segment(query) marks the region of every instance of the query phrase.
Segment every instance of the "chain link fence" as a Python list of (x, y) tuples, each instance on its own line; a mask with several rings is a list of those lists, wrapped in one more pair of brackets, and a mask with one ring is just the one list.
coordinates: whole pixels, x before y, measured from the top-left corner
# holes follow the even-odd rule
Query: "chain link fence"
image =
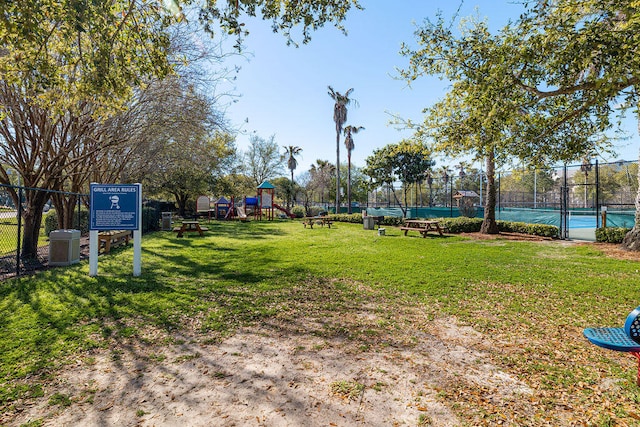
[[(605, 163), (594, 161), (585, 161), (581, 164), (563, 165), (542, 170), (524, 169), (497, 172), (496, 177), (497, 202), (496, 207), (497, 219), (530, 223), (550, 224), (560, 227), (561, 237), (595, 239), (595, 228), (603, 226), (603, 211), (606, 211), (606, 226), (632, 228), (635, 220), (635, 199), (638, 189), (638, 161), (620, 161)], [(388, 216), (427, 217), (483, 216), (483, 209), (486, 199), (486, 175), (480, 171), (454, 171), (449, 168), (433, 172), (424, 181), (405, 192), (400, 186), (380, 188), (370, 194), (368, 207), (383, 209)]]
[[(82, 205), (86, 205), (88, 198), (86, 194), (64, 192), (0, 184), (0, 278), (4, 278), (43, 269), (48, 267), (49, 249), (48, 233), (57, 227), (57, 218), (53, 209), (53, 197), (68, 201), (72, 198), (77, 201), (77, 211), (73, 215), (74, 225), (78, 230), (82, 230), (86, 237), (88, 226), (81, 224), (81, 219), (87, 215), (81, 215)], [(42, 219), (37, 236), (37, 248), (34, 256), (24, 256), (24, 241), (25, 225), (23, 219), (25, 211), (27, 198), (34, 197), (35, 192), (43, 193), (46, 199), (42, 213)]]
[[(80, 259), (88, 259), (89, 245), (89, 194), (66, 192), (0, 184), (0, 279), (49, 268), (50, 264), (49, 254), (51, 246), (50, 233), (65, 227), (58, 224), (57, 207), (65, 210), (70, 221), (65, 228), (80, 230)], [(153, 200), (143, 200), (142, 219), (142, 234), (160, 230), (160, 212), (169, 209), (173, 209), (173, 203)], [(41, 214), (42, 218), (37, 231), (28, 236), (38, 236), (35, 251), (32, 250), (33, 245), (27, 246), (25, 236), (27, 230), (25, 218), (31, 217), (27, 201), (36, 198), (45, 201)], [(59, 246), (52, 254), (60, 257), (59, 250), (66, 245)], [(61, 265), (58, 260), (51, 265)]]

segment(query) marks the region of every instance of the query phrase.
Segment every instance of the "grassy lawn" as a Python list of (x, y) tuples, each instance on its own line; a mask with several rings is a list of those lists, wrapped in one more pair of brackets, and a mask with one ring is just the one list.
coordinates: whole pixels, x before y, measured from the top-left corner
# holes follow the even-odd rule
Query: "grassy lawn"
[[(6, 410), (18, 399), (39, 398), (54, 371), (92, 348), (106, 348), (118, 337), (135, 338), (147, 324), (170, 331), (194, 325), (213, 342), (232, 334), (237, 327), (293, 315), (302, 304), (306, 311), (349, 313), (373, 302), (387, 314), (389, 329), (394, 327), (394, 311), (398, 304), (421, 306), (429, 319), (454, 317), (459, 324), (472, 327), (486, 338), (484, 349), (501, 369), (517, 376), (536, 392), (513, 406), (499, 406), (465, 383), (455, 384), (439, 393), (439, 398), (472, 424), (482, 420), (490, 425), (504, 418), (522, 424), (544, 425), (560, 408), (574, 415), (558, 424), (623, 425), (638, 423), (640, 389), (635, 386), (635, 362), (631, 357), (593, 347), (581, 336), (584, 326), (621, 326), (627, 314), (640, 303), (638, 293), (640, 262), (610, 258), (592, 245), (566, 245), (561, 242), (525, 242), (506, 240), (473, 240), (457, 236), (421, 238), (401, 235), (399, 230), (388, 226), (386, 237), (362, 229), (362, 225), (337, 223), (331, 228), (303, 228), (299, 222), (211, 222), (205, 237), (176, 238), (174, 233), (158, 233), (144, 237), (142, 277), (132, 278), (132, 249), (119, 250), (100, 258), (98, 278), (88, 278), (88, 263), (43, 272), (35, 276), (6, 281), (0, 285), (0, 407)], [(361, 331), (344, 331), (348, 339), (361, 340)], [(607, 379), (615, 380), (609, 388), (600, 386)], [(520, 418), (526, 407), (527, 419)]]
[[(17, 230), (18, 220), (15, 218), (0, 218), (0, 256), (6, 255), (11, 253), (15, 253), (17, 245)], [(44, 232), (44, 219), (40, 229), (39, 246), (43, 246), (48, 244), (47, 237)]]

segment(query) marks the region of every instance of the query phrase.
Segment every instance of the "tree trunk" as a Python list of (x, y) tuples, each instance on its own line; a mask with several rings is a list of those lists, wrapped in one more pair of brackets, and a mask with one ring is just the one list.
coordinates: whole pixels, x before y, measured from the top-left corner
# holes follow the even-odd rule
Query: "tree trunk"
[(26, 204), (22, 214), (23, 224), (23, 228), (21, 256), (25, 259), (37, 259), (37, 254), (38, 242), (43, 211), (46, 200), (47, 193), (40, 191), (30, 190), (26, 192)]
[(52, 193), (51, 198), (56, 211), (59, 229), (73, 229), (77, 227), (73, 220), (73, 216), (76, 206), (77, 200), (77, 196), (73, 195), (65, 195), (58, 193)]
[(186, 206), (188, 197), (184, 195), (180, 194), (175, 194), (177, 205), (178, 203), (178, 213), (180, 217), (185, 218), (186, 216)]
[(291, 209), (294, 205), (296, 201), (295, 187), (294, 178), (294, 169), (291, 169), (291, 190), (290, 203), (288, 203), (288, 209)]
[(340, 139), (341, 127), (336, 122), (336, 209), (335, 213), (339, 215), (340, 197)]
[(352, 214), (351, 197), (351, 155), (349, 150), (348, 153), (348, 180), (347, 185), (348, 205), (348, 214)]
[[(407, 192), (408, 191), (407, 184), (405, 183), (403, 183), (403, 193), (404, 203), (405, 207), (408, 207)], [(405, 216), (406, 218), (406, 215)]]
[(499, 234), (498, 226), (495, 218), (496, 198), (495, 173), (495, 159), (492, 147), (487, 154), (486, 163), (487, 189), (487, 194), (486, 203), (484, 211), (484, 218), (480, 232), (483, 234)]
[[(627, 234), (623, 240), (620, 248), (631, 251), (640, 251), (640, 184), (638, 190), (635, 201), (635, 218), (634, 227)], [(640, 166), (638, 169), (638, 182), (640, 183)], [(639, 156), (639, 166), (640, 164), (640, 154)], [(639, 120), (639, 129), (640, 127), (640, 118)]]

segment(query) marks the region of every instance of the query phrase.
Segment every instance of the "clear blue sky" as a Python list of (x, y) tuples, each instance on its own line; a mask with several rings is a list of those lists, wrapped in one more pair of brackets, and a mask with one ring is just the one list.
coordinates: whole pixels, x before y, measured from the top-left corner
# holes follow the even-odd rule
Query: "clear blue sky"
[[(242, 150), (246, 149), (251, 132), (268, 139), (273, 134), (279, 146), (297, 145), (303, 149), (295, 175), (305, 171), (318, 159), (336, 162), (335, 126), (332, 118), (333, 102), (326, 92), (328, 84), (341, 93), (353, 87), (352, 97), (358, 101), (359, 107), (349, 107), (347, 124), (366, 127), (354, 137), (355, 148), (352, 154), (353, 165), (365, 166), (365, 159), (376, 149), (410, 136), (410, 131), (400, 131), (389, 125), (390, 113), (420, 121), (423, 108), (432, 104), (446, 93), (448, 83), (427, 76), (407, 87), (406, 82), (394, 79), (396, 67), (405, 67), (408, 61), (398, 53), (402, 42), (414, 43), (416, 24), (421, 24), (425, 18), (434, 19), (439, 9), (445, 18), (452, 17), (460, 5), (459, 0), (363, 0), (364, 11), (351, 12), (345, 24), (348, 31), (347, 37), (333, 27), (327, 27), (313, 33), (311, 43), (297, 47), (286, 45), (286, 39), (280, 34), (273, 34), (267, 21), (251, 20), (246, 24), (250, 33), (244, 44), (249, 55), (246, 61), (237, 58), (233, 61), (242, 67), (235, 82), (240, 98), (228, 108), (227, 115), (231, 122), (245, 131), (237, 137), (237, 145)], [(498, 29), (510, 19), (516, 19), (524, 8), (515, 0), (465, 0), (461, 8), (460, 16), (478, 15), (487, 19), (491, 28)], [(619, 148), (617, 158), (638, 159), (637, 131), (631, 127), (632, 139)], [(437, 159), (437, 166), (458, 164), (458, 160)], [(346, 151), (341, 137), (340, 160), (346, 163)]]

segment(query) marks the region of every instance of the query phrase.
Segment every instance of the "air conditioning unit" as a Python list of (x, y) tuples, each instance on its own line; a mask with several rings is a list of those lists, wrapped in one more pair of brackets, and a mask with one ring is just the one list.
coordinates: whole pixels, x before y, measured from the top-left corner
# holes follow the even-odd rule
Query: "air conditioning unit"
[(53, 266), (68, 265), (74, 264), (79, 262), (80, 254), (80, 230), (55, 230), (50, 233), (49, 240), (50, 240), (49, 251), (49, 265)]

